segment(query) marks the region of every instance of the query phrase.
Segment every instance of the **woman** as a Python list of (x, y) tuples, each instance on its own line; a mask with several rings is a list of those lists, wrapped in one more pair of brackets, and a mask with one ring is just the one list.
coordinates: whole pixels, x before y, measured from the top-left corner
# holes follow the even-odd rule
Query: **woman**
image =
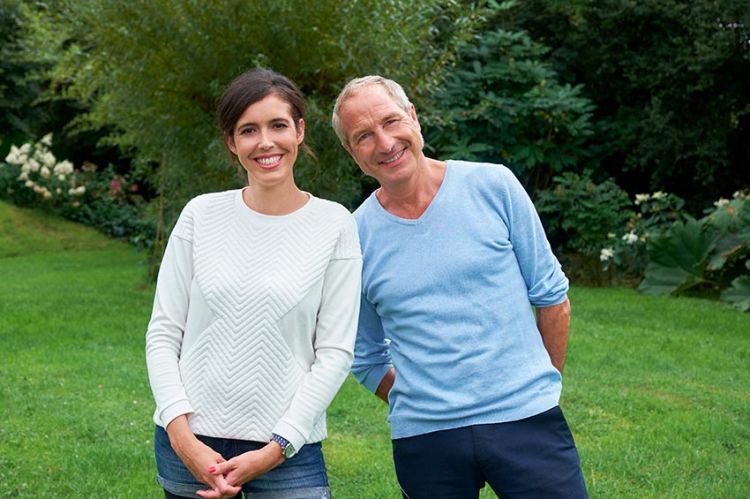
[(304, 104), (300, 92), (290, 80), (272, 71), (257, 68), (241, 75), (226, 89), (218, 108), (218, 119), (226, 146), (247, 174), (248, 185), (242, 189), (197, 196), (186, 205), (170, 237), (159, 274), (152, 316), (146, 337), (149, 378), (156, 403), (155, 450), (159, 482), (168, 497), (240, 498), (242, 491), (256, 497), (290, 498), (331, 497), (320, 442), (326, 435), (325, 410), (346, 377), (351, 363), (360, 294), (361, 255), (354, 219), (344, 207), (301, 191), (294, 182), (293, 169), (299, 148), (309, 153), (304, 141)]

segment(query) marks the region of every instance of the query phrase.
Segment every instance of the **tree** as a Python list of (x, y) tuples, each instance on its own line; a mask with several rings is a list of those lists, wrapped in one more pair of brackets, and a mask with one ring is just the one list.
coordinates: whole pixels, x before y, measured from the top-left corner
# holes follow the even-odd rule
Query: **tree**
[(439, 156), (510, 164), (532, 189), (548, 187), (553, 175), (569, 169), (580, 171), (587, 155), (585, 145), (593, 130), (589, 120), (593, 105), (582, 94), (581, 87), (558, 83), (556, 72), (542, 60), (548, 49), (532, 40), (525, 32), (497, 29), (483, 33), (472, 43), (462, 49), (457, 66), (449, 75), (433, 102), (432, 125), (428, 138)]
[(273, 68), (294, 80), (308, 97), (309, 110), (307, 136), (320, 161), (316, 164), (301, 158), (296, 172), (302, 188), (351, 205), (360, 199), (361, 174), (336, 141), (329, 124), (333, 98), (348, 78), (375, 72), (397, 79), (418, 97), (427, 95), (440, 81), (441, 71), (458, 45), (473, 33), (479, 18), (477, 11), (455, 1), (390, 1), (284, 0), (273, 2), (162, 0), (133, 0), (125, 3), (102, 0), (62, 0), (46, 6), (41, 4), (24, 9), (28, 22), (27, 57), (45, 68), (37, 77), (51, 81), (57, 97), (76, 99), (91, 110), (79, 117), (76, 125), (85, 128), (113, 127), (106, 140), (138, 158), (141, 164), (152, 165), (152, 181), (163, 195), (168, 223), (189, 197), (199, 192), (228, 188), (236, 183), (234, 170), (226, 167), (224, 147), (213, 120), (214, 103), (225, 86), (240, 73), (257, 65)]
[(526, 29), (536, 41), (553, 48), (548, 60), (555, 67), (563, 81), (583, 85), (584, 93), (597, 105), (594, 114), (595, 136), (592, 161), (632, 193), (661, 189), (674, 192), (687, 199), (694, 211), (710, 203), (720, 195), (729, 196), (740, 187), (750, 186), (750, 82), (750, 4), (745, 0), (732, 0), (687, 2), (679, 0), (641, 0), (634, 2), (611, 0), (592, 2), (581, 0), (527, 0), (510, 11), (500, 11), (490, 24), (508, 29)]

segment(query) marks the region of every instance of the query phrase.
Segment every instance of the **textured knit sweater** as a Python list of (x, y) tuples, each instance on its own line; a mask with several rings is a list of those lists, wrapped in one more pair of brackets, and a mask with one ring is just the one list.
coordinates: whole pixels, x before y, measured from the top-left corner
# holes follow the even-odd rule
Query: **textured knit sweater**
[(401, 219), (384, 210), (373, 193), (355, 212), (363, 253), (362, 302), (353, 373), (370, 391), (375, 391), (390, 366), (396, 367), (396, 377), (389, 398), (393, 439), (441, 430), (524, 419), (556, 406), (561, 390), (561, 376), (551, 363), (535, 321), (532, 306), (550, 306), (563, 302), (569, 284), (550, 248), (533, 205), (519, 182), (505, 166), (448, 161), (444, 181), (426, 211), (416, 220)]
[(352, 360), (360, 293), (361, 259), (355, 220), (343, 206), (312, 196), (304, 207), (286, 216), (268, 216), (252, 211), (243, 203), (241, 190), (202, 195), (188, 202), (170, 236), (158, 278), (153, 310), (146, 337), (146, 353), (149, 377), (156, 404), (154, 423), (163, 427), (179, 415), (186, 414), (194, 434), (266, 442), (276, 433), (290, 441), (297, 451), (306, 443), (322, 440), (326, 435), (325, 410), (347, 375)]

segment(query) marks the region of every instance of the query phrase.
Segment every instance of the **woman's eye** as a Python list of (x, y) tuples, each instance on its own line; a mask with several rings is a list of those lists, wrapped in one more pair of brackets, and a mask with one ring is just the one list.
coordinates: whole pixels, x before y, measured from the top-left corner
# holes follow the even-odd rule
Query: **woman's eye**
[(246, 135), (253, 132), (255, 130), (252, 128), (244, 128), (240, 130), (239, 134), (242, 135)]
[(278, 122), (280, 123), (276, 123), (272, 126), (277, 129), (281, 129), (288, 128), (288, 126), (286, 123)]

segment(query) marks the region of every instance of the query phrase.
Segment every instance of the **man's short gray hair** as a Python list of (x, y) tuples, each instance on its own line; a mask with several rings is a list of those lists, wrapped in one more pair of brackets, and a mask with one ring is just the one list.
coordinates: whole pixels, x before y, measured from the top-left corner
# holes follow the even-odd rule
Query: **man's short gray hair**
[(369, 75), (351, 80), (345, 86), (337, 98), (333, 111), (332, 118), (332, 126), (341, 143), (347, 145), (347, 140), (345, 136), (340, 117), (341, 107), (346, 100), (354, 96), (359, 89), (372, 85), (380, 85), (384, 87), (386, 91), (390, 96), (405, 112), (409, 113), (412, 105), (403, 88), (396, 82), (378, 75)]

